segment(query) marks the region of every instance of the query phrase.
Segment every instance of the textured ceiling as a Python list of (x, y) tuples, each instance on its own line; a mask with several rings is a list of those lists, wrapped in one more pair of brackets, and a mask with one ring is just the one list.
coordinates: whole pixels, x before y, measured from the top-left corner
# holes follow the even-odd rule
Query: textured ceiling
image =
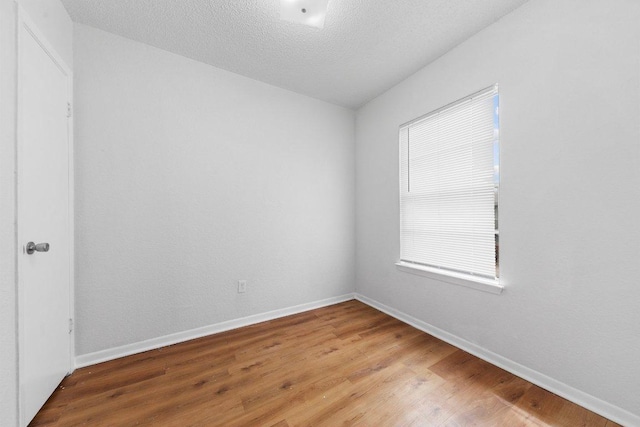
[(329, 0), (324, 30), (279, 20), (280, 0), (62, 0), (73, 20), (264, 82), (346, 107), (357, 108), (417, 71), (472, 35), (521, 5), (528, 0)]

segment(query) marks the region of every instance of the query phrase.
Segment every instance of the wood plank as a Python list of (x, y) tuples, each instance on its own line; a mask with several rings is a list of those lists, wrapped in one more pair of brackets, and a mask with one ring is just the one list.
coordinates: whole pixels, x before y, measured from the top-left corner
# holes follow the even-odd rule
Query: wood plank
[(357, 301), (338, 304), (154, 350), (80, 369), (64, 380), (30, 425), (54, 427), (82, 426), (267, 426), (282, 427), (306, 425), (319, 426), (353, 425), (362, 426), (400, 425), (485, 426), (533, 426), (574, 425), (612, 427), (617, 425), (604, 418)]

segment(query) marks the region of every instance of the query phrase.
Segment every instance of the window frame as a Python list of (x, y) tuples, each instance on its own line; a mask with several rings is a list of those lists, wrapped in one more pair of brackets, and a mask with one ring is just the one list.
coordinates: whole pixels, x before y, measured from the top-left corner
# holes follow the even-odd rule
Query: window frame
[[(498, 270), (499, 266), (499, 249), (498, 244), (499, 226), (495, 229), (496, 255), (496, 274), (494, 278), (470, 274), (449, 269), (432, 266), (400, 259), (396, 263), (396, 268), (400, 271), (417, 275), (494, 294), (500, 294), (504, 288), (500, 281)], [(399, 156), (398, 160), (399, 170), (399, 184), (398, 205), (402, 210), (402, 189), (407, 183), (403, 177), (403, 172), (409, 173), (401, 163), (403, 158), (403, 142), (401, 138), (403, 129), (409, 128), (412, 124), (417, 123), (481, 96), (492, 93), (492, 99), (497, 96), (499, 109), (500, 95), (498, 85), (495, 84), (444, 106), (400, 125), (398, 129), (399, 141)], [(497, 223), (499, 214), (499, 196), (500, 176), (498, 168), (497, 175), (497, 180), (494, 184), (496, 212), (493, 217)], [(497, 154), (494, 147), (494, 165), (497, 164), (499, 169), (500, 153), (500, 138), (498, 134), (497, 143)], [(400, 248), (402, 252), (402, 216), (399, 215)], [(499, 131), (500, 125), (499, 111), (497, 117)]]

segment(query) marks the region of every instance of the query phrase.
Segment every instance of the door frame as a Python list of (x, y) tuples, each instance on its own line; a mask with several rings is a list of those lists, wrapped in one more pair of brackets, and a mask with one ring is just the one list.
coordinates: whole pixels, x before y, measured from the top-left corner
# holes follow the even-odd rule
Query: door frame
[(26, 239), (25, 232), (21, 227), (23, 210), (21, 192), (24, 169), (23, 144), (21, 124), (23, 115), (22, 94), (22, 81), (20, 68), (23, 43), (22, 27), (28, 32), (61, 71), (67, 76), (67, 101), (70, 107), (70, 115), (67, 121), (68, 153), (68, 190), (69, 270), (69, 317), (72, 322), (70, 326), (72, 330), (69, 336), (69, 359), (68, 375), (75, 370), (75, 320), (74, 293), (75, 283), (74, 252), (74, 179), (73, 98), (73, 74), (71, 69), (65, 62), (22, 7), (18, 5), (16, 34), (17, 44), (16, 54), (17, 70), (17, 90), (16, 103), (17, 109), (16, 124), (17, 136), (16, 165), (17, 169), (16, 184), (17, 259), (17, 322), (18, 338), (17, 342), (18, 350), (18, 415), (20, 425), (25, 425), (22, 378), (23, 378), (24, 355), (22, 351), (24, 347), (24, 286), (21, 279), (24, 266), (24, 256)]

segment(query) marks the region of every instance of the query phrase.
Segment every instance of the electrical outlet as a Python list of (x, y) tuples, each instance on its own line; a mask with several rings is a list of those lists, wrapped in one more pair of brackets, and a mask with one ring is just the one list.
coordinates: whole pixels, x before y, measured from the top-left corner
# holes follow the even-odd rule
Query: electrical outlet
[(247, 281), (245, 280), (239, 280), (238, 283), (238, 293), (245, 293), (246, 291)]

